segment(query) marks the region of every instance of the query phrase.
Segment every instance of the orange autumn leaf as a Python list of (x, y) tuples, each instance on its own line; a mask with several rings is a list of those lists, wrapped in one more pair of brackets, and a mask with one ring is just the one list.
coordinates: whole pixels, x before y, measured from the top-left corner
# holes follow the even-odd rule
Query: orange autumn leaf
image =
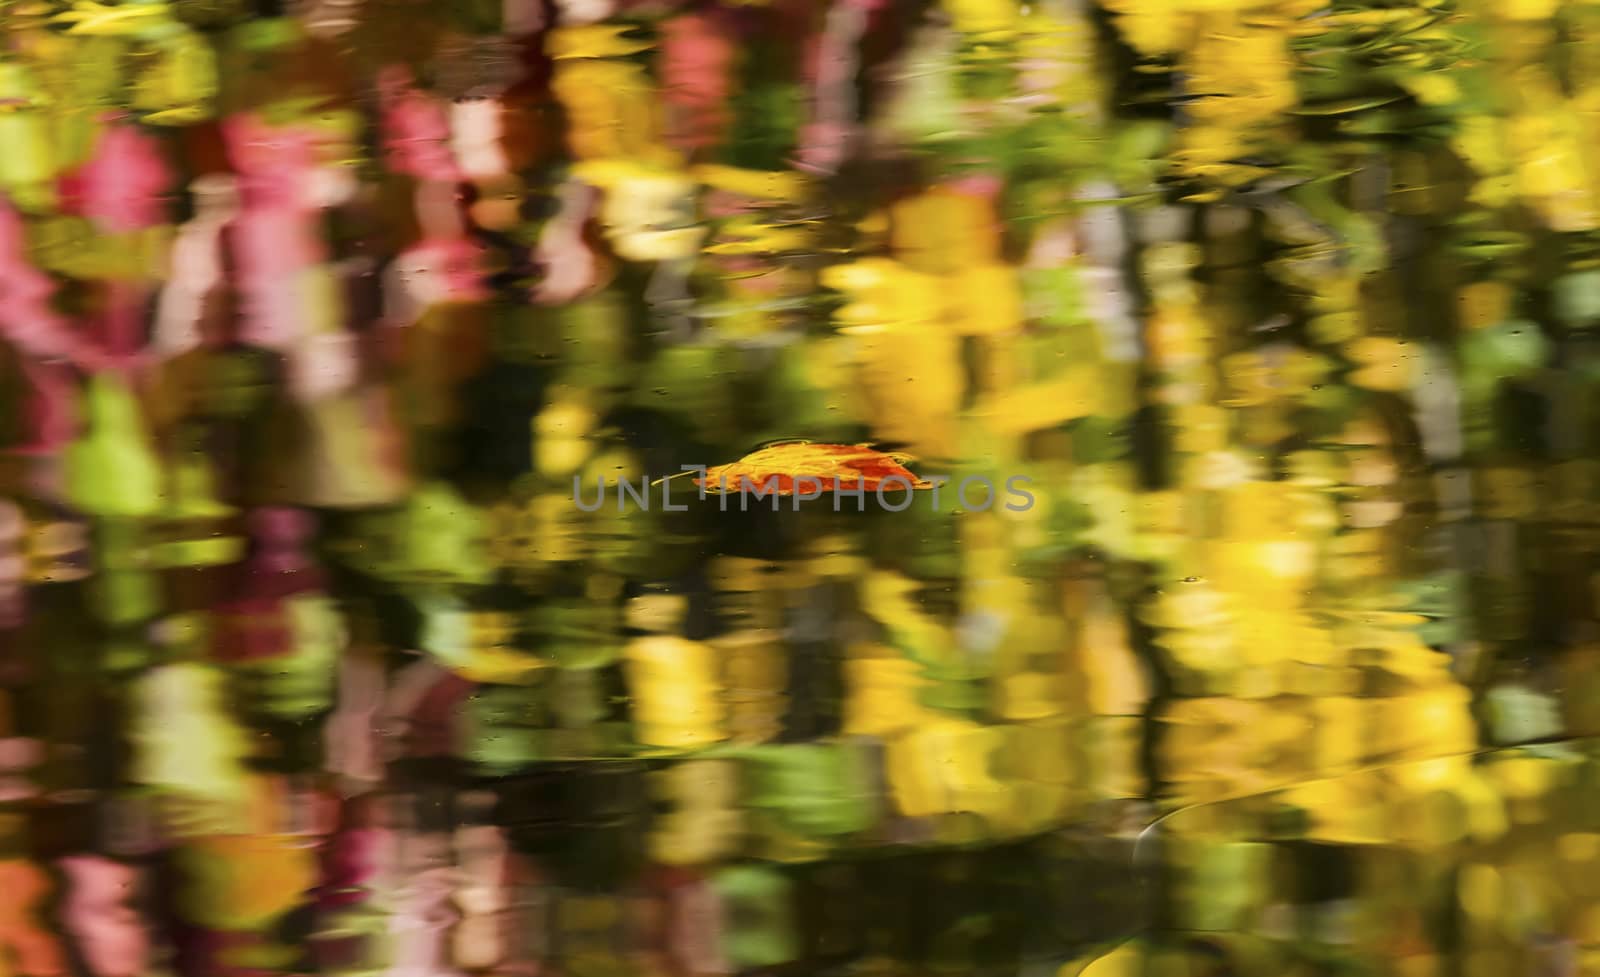
[[(806, 479), (805, 486), (815, 485), (820, 490), (849, 489), (876, 490), (888, 480), (898, 478), (915, 489), (934, 488), (933, 483), (920, 478), (904, 467), (904, 463), (914, 460), (910, 455), (878, 451), (867, 444), (848, 445), (828, 444), (797, 440), (768, 445), (734, 462), (708, 469), (704, 476), (695, 478), (694, 483), (709, 492), (752, 490), (787, 495), (793, 495), (798, 480)], [(891, 488), (902, 483), (890, 482)]]

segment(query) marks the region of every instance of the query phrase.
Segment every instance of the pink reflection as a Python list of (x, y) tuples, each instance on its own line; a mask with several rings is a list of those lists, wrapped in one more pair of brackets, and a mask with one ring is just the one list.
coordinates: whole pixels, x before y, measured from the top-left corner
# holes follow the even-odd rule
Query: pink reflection
[(670, 19), (663, 24), (661, 75), (664, 101), (673, 115), (670, 139), (677, 148), (690, 152), (707, 148), (722, 141), (732, 115), (727, 108), (730, 93), (729, 76), (734, 60), (734, 48), (729, 38), (707, 17), (691, 14)]
[(240, 174), (239, 188), (242, 208), (235, 222), (240, 282), (245, 302), (245, 322), (241, 337), (245, 342), (270, 348), (287, 347), (303, 333), (307, 316), (304, 271), (325, 257), (315, 216), (320, 206), (315, 196), (319, 134), (307, 126), (271, 126), (253, 114), (231, 116), (223, 125), (230, 159)]
[(384, 144), (390, 155), (390, 165), (394, 170), (420, 179), (453, 182), (463, 179), (460, 169), (450, 151), (451, 135), (449, 115), (442, 103), (415, 90), (408, 69), (391, 65), (380, 73), (379, 82), (383, 108)]
[(102, 230), (114, 233), (137, 231), (163, 223), (164, 197), (172, 176), (155, 140), (131, 125), (113, 124), (105, 129), (90, 161), (59, 181), (64, 207), (69, 212), (89, 218)]
[(67, 930), (74, 937), (93, 977), (143, 977), (150, 946), (139, 913), (130, 904), (136, 893), (140, 873), (135, 868), (96, 855), (78, 855), (61, 859), (60, 864), (69, 882), (61, 911)]

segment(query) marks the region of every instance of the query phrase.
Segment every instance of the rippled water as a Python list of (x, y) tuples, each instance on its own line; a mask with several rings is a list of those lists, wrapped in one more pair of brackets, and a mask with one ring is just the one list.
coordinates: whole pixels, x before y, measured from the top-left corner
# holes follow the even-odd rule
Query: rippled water
[(1600, 7), (1548, 3), (1181, 0), (460, 0), (12, 0), (0, 9), (0, 972), (29, 977), (264, 977), (281, 974), (537, 977), (1135, 977), (1570, 977), (1600, 973), (1600, 657), (1595, 596), (1600, 211), (1594, 139)]

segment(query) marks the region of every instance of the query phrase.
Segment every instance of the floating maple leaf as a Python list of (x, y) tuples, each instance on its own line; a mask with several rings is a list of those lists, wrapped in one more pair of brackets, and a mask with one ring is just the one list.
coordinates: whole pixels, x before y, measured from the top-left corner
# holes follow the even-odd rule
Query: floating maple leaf
[(846, 489), (878, 490), (887, 480), (890, 486), (907, 485), (914, 489), (934, 488), (933, 483), (920, 478), (903, 466), (914, 459), (911, 455), (879, 451), (868, 444), (844, 445), (795, 440), (767, 445), (731, 463), (707, 469), (704, 475), (694, 478), (695, 484), (707, 492), (755, 490), (786, 496), (794, 494), (797, 482), (823, 490)]

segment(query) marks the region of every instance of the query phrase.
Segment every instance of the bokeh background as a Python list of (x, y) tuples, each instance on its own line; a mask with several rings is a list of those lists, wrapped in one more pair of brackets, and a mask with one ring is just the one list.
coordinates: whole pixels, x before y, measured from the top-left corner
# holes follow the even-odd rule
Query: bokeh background
[[(39, 977), (266, 977), (272, 975), (1071, 977), (1576, 977), (1600, 970), (1600, 659), (1595, 560), (1600, 504), (1600, 5), (1560, 0), (657, 0), (4, 0), (0, 111), (0, 973)], [(917, 498), (904, 511), (725, 510), (679, 489), (685, 510), (575, 506), (572, 486), (723, 464), (786, 437), (909, 451), (919, 473), (1032, 479), (1025, 512)]]

